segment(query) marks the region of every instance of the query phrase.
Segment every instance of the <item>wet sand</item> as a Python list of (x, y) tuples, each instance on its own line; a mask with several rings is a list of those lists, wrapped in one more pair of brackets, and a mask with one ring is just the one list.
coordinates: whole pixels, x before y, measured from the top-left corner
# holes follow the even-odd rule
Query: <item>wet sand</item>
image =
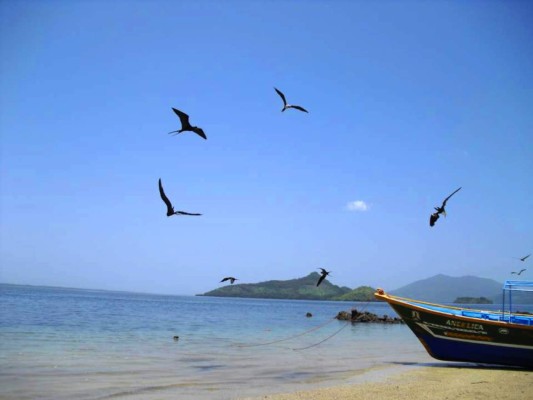
[(249, 397), (241, 400), (366, 400), (387, 399), (404, 400), (447, 399), (487, 399), (510, 400), (530, 398), (533, 385), (533, 371), (524, 370), (501, 367), (484, 367), (459, 364), (437, 364), (386, 376), (380, 381), (365, 382), (357, 384), (283, 394), (278, 394), (255, 397)]

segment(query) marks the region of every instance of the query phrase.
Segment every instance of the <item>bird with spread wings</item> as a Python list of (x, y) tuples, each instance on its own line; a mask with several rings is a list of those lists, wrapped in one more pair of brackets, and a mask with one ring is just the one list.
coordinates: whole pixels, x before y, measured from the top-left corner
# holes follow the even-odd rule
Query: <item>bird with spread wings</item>
[(511, 272), (511, 274), (521, 275), (522, 272), (526, 271), (526, 269), (522, 269), (518, 272)]
[(445, 207), (447, 202), (453, 195), (459, 191), (463, 187), (460, 187), (447, 197), (444, 200), (441, 206), (439, 207), (435, 207), (433, 208), (437, 211), (435, 213), (431, 214), (430, 219), (430, 226), (432, 227), (439, 218), (441, 213), (442, 214), (446, 217), (446, 212)]
[(162, 184), (161, 179), (159, 179), (159, 189), (160, 195), (167, 207), (167, 217), (169, 217), (173, 215), (182, 215), (195, 216), (199, 216), (203, 214), (195, 213), (190, 213), (182, 211), (175, 211), (173, 206), (168, 198), (165, 194)]
[(318, 281), (316, 286), (318, 287), (326, 277), (327, 276), (331, 273), (331, 271), (327, 271), (323, 268), (317, 268), (321, 270), (321, 275)]
[(229, 280), (231, 284), (235, 283), (233, 282), (239, 279), (232, 277), (226, 277), (224, 278), (219, 282), (224, 282)]
[(276, 88), (274, 88), (275, 90), (281, 98), (284, 104), (284, 106), (282, 110), (281, 111), (283, 112), (288, 109), (291, 108), (295, 109), (308, 113), (308, 111), (302, 107), (301, 106), (293, 105), (288, 104), (286, 100), (285, 96), (281, 91)]
[(180, 120), (182, 126), (181, 129), (174, 131), (168, 133), (170, 134), (175, 133), (176, 135), (181, 133), (185, 131), (191, 131), (197, 134), (204, 139), (207, 139), (206, 135), (202, 129), (196, 126), (192, 126), (189, 121), (189, 116), (185, 113), (175, 108), (171, 108), (178, 116)]

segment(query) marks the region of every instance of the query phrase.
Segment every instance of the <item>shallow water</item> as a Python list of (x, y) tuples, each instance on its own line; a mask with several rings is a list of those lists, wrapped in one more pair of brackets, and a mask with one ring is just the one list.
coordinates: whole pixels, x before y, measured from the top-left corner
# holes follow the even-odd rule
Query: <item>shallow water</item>
[[(5, 285), (0, 285), (0, 397), (22, 399), (101, 399), (122, 398), (227, 399), (354, 382), (363, 376), (367, 379), (377, 372), (420, 363), (434, 362), (405, 325), (387, 324), (351, 324), (333, 319), (339, 311), (354, 308), (380, 314), (396, 315), (386, 303), (364, 303), (168, 296), (115, 292)], [(314, 317), (305, 318), (308, 311)], [(179, 334), (178, 342), (172, 339)]]

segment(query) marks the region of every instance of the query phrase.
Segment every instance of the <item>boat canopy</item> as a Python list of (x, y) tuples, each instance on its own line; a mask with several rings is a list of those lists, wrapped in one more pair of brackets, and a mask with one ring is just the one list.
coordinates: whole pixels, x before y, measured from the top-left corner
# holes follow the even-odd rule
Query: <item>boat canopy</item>
[(510, 280), (506, 280), (503, 286), (503, 290), (506, 291), (533, 291), (533, 281), (524, 281)]
[[(506, 305), (506, 293), (508, 293), (508, 301), (510, 321), (523, 323), (519, 321), (513, 321), (513, 319), (520, 318), (512, 316), (512, 304), (513, 306), (512, 292), (516, 291), (525, 292), (533, 292), (533, 281), (526, 281), (506, 280), (503, 286), (502, 295), (502, 319), (505, 319)], [(533, 318), (527, 317), (528, 325), (532, 325)]]

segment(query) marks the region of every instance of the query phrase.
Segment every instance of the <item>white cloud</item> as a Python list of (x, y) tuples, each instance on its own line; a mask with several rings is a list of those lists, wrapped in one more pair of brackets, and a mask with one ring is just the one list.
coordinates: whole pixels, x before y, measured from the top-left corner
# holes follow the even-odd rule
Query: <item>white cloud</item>
[(355, 201), (349, 202), (347, 205), (347, 209), (351, 211), (366, 211), (369, 209), (369, 205), (362, 200), (357, 200)]

